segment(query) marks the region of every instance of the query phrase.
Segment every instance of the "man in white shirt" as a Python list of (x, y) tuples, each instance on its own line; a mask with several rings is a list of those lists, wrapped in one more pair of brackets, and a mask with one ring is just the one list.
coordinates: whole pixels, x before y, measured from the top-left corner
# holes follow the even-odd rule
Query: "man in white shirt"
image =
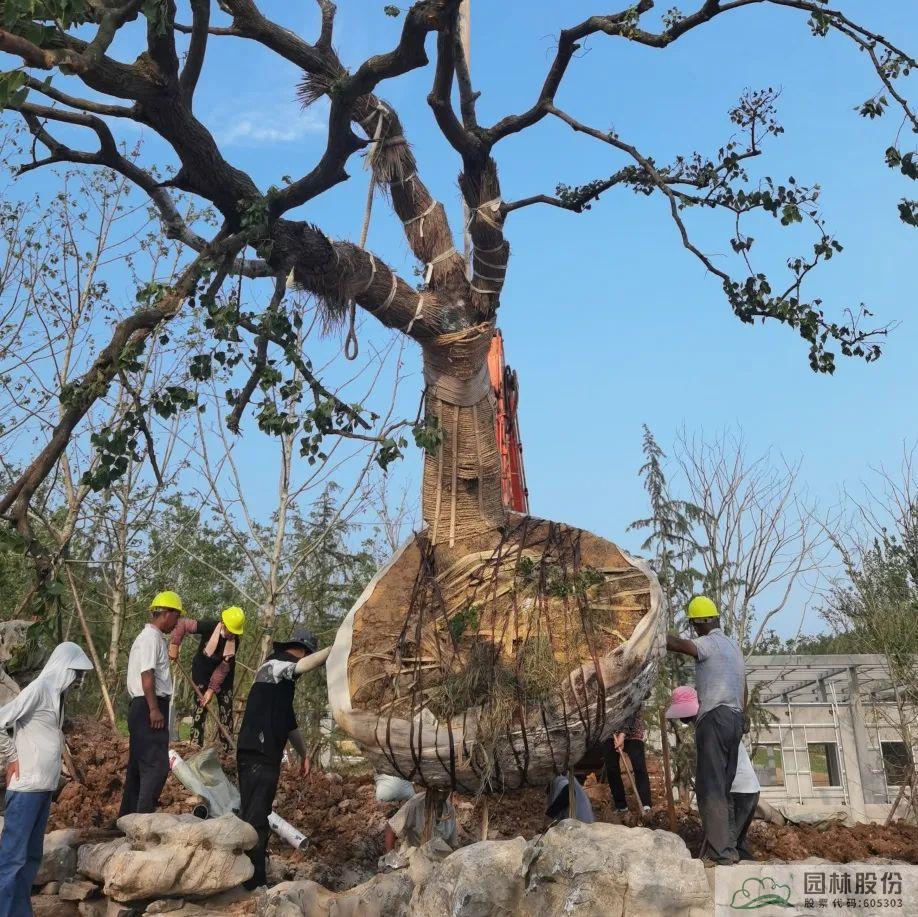
[(127, 673), (127, 689), (131, 698), (128, 715), (129, 756), (119, 816), (135, 813), (151, 813), (155, 810), (169, 771), (168, 754), (169, 737), (168, 720), (171, 695), (173, 690), (166, 637), (175, 627), (183, 610), (181, 599), (175, 592), (165, 591), (155, 597), (150, 605), (151, 619), (133, 642), (129, 657)]
[(740, 742), (736, 773), (731, 789), (731, 799), (733, 806), (733, 819), (736, 839), (734, 845), (740, 861), (756, 859), (746, 846), (746, 836), (758, 804), (761, 788), (745, 745)]
[(61, 729), (65, 691), (74, 683), (79, 683), (92, 664), (81, 648), (74, 643), (66, 642), (57, 646), (39, 675), (16, 697), (0, 709), (0, 764), (5, 765), (7, 783), (5, 819), (0, 839), (0, 917), (18, 917), (32, 913), (30, 903), (31, 887), (42, 861), (44, 833), (54, 792), (58, 789), (64, 740)]

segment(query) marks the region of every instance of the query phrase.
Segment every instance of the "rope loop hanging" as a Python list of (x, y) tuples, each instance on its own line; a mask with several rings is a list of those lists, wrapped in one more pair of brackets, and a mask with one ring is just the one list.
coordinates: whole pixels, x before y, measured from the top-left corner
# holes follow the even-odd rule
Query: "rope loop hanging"
[[(382, 134), (388, 109), (380, 102), (377, 106), (378, 117), (375, 130), (370, 143), (370, 149), (365, 160), (365, 167), (370, 171), (370, 175), (359, 247), (365, 249), (370, 223), (375, 193), (375, 160), (382, 141)], [(344, 345), (344, 356), (349, 361), (355, 361), (359, 354), (359, 344), (356, 331), (356, 295), (351, 297), (348, 309), (348, 329)], [(371, 253), (371, 276), (361, 292), (365, 293), (373, 283), (376, 270), (375, 260)]]

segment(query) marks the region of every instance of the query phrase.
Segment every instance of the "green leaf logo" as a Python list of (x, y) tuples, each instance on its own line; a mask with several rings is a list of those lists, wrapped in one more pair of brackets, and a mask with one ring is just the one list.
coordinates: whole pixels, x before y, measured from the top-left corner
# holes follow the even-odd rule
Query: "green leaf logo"
[(788, 885), (778, 885), (773, 879), (766, 877), (761, 879), (757, 878), (748, 878), (739, 889), (734, 893), (730, 903), (730, 908), (742, 910), (755, 910), (770, 906), (777, 907), (794, 907), (789, 901), (791, 890)]

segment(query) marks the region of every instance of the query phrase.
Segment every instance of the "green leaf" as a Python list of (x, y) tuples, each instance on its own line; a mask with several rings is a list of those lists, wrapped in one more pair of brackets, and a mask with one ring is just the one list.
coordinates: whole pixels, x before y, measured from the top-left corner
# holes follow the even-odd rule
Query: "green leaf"
[(24, 86), (26, 78), (25, 72), (21, 70), (0, 72), (0, 111), (8, 107), (21, 105), (28, 93), (28, 89)]

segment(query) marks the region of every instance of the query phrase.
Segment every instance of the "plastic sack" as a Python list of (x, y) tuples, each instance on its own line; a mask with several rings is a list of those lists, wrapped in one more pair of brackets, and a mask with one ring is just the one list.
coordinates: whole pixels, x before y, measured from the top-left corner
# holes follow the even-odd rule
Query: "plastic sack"
[(240, 795), (238, 790), (223, 772), (216, 746), (210, 746), (185, 761), (174, 749), (169, 751), (170, 768), (178, 780), (189, 790), (206, 801), (210, 817), (238, 813), (240, 806)]
[(381, 774), (376, 774), (375, 779), (375, 797), (378, 802), (398, 802), (410, 799), (416, 794), (411, 782), (399, 777)]

